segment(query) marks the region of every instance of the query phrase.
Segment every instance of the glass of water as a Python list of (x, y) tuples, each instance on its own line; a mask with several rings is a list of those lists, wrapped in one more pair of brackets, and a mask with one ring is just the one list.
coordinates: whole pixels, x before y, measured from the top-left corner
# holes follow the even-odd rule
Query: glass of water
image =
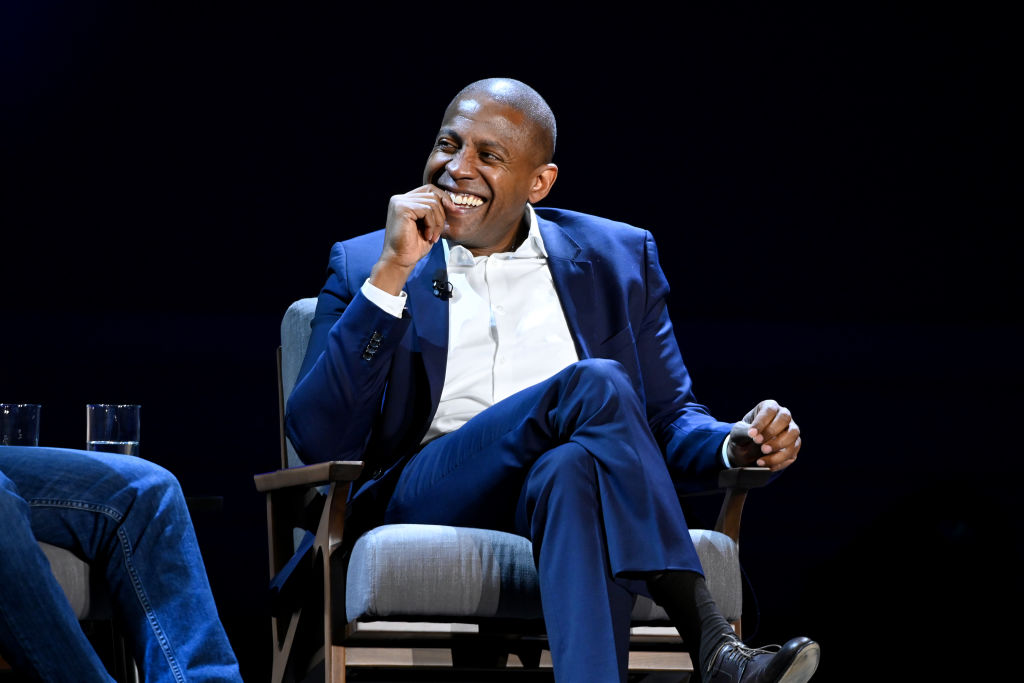
[(88, 450), (126, 454), (135, 456), (139, 456), (140, 426), (140, 406), (131, 404), (87, 404), (87, 419), (86, 438)]
[(41, 406), (37, 404), (16, 404), (2, 403), (0, 407), (0, 445), (38, 446), (39, 438), (39, 422)]

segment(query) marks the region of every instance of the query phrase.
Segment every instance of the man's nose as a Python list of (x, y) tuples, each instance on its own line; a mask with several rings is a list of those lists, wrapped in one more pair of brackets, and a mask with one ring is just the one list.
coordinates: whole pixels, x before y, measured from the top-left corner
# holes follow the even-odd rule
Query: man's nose
[(465, 149), (460, 149), (453, 154), (446, 164), (445, 168), (449, 175), (454, 179), (471, 177), (475, 172), (471, 158), (467, 153)]

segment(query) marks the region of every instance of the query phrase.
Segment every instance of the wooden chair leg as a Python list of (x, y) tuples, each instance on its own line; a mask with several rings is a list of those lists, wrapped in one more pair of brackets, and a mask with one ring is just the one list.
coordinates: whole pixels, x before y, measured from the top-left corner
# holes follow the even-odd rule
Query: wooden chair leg
[(730, 623), (734, 630), (738, 638), (742, 639), (742, 630), (741, 619), (737, 619)]
[[(362, 462), (329, 462), (254, 475), (257, 490), (267, 493), (267, 506), (270, 577), (278, 577), (292, 559), (300, 563), (298, 568), (305, 580), (297, 590), (292, 576), (280, 586), (272, 620), (273, 658), (272, 683), (279, 683), (296, 678), (303, 681), (313, 671), (323, 671), (324, 681), (345, 681), (345, 649), (334, 644), (336, 636), (332, 618), (341, 605), (334, 605), (331, 577), (332, 556), (341, 550), (347, 497), (352, 483), (362, 470)], [(311, 544), (304, 540), (304, 556), (295, 559), (294, 529), (313, 529), (317, 528)], [(319, 493), (323, 485), (329, 486), (325, 496)]]
[(331, 646), (328, 658), (330, 663), (325, 668), (325, 679), (326, 683), (345, 683), (346, 679), (346, 663), (345, 648), (342, 646)]
[(331, 574), (332, 554), (340, 548), (342, 542), (346, 501), (351, 483), (340, 484), (335, 483), (330, 486), (317, 530), (315, 545), (315, 551), (322, 558), (323, 602), (323, 625), (325, 664), (325, 682), (330, 683), (344, 683), (346, 666), (344, 647), (334, 644), (333, 616), (334, 608)]

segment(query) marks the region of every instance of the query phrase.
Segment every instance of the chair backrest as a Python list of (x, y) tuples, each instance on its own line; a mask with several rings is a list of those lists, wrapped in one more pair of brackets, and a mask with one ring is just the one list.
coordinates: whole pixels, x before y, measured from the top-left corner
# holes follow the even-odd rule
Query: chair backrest
[[(281, 324), (281, 351), (279, 371), (280, 387), (283, 401), (286, 401), (295, 385), (311, 334), (310, 324), (315, 311), (317, 299), (313, 297), (300, 299), (292, 303), (286, 311)], [(283, 455), (283, 467), (291, 467), (304, 465), (283, 432), (283, 402), (281, 408)]]

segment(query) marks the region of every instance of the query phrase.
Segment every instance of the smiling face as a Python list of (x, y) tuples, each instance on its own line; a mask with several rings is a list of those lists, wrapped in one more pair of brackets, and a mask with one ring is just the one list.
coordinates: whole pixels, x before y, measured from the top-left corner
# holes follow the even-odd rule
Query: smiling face
[(557, 174), (557, 168), (546, 161), (533, 124), (521, 110), (492, 99), (482, 92), (469, 92), (452, 102), (446, 113), (424, 171), (424, 183), (431, 183), (442, 190), (447, 226), (442, 236), (478, 255), (514, 250), (521, 232), (525, 235), (525, 206), (527, 202), (536, 202), (546, 196)]

